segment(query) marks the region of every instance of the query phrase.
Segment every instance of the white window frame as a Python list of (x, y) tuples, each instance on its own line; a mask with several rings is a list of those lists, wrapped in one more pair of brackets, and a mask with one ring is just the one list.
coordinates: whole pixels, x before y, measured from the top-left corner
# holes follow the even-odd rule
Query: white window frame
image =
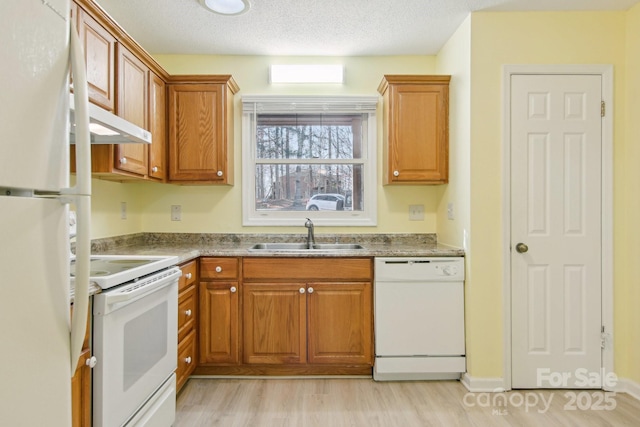
[[(242, 99), (243, 108), (242, 127), (243, 226), (292, 226), (302, 224), (305, 218), (311, 218), (316, 226), (377, 226), (377, 164), (376, 151), (377, 131), (376, 110), (379, 96), (316, 96), (244, 95)], [(364, 211), (261, 211), (255, 209), (256, 133), (255, 119), (257, 114), (266, 112), (273, 113), (352, 113), (367, 114), (365, 136), (363, 134), (363, 159)], [(296, 159), (295, 163), (313, 163), (315, 159)], [(333, 161), (324, 159), (322, 163), (340, 163), (345, 161)]]

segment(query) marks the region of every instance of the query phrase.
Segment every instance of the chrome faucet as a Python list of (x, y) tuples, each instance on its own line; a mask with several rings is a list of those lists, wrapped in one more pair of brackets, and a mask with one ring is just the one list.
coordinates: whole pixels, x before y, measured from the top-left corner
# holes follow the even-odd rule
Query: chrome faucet
[(307, 243), (307, 248), (312, 250), (315, 245), (314, 227), (313, 223), (310, 218), (306, 218), (306, 221), (304, 225), (308, 230)]

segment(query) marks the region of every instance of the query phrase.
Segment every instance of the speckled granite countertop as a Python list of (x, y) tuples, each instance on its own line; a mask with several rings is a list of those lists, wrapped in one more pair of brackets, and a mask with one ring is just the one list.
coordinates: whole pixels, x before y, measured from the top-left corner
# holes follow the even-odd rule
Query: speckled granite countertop
[(286, 251), (253, 251), (249, 249), (253, 244), (267, 242), (277, 243), (290, 242), (306, 242), (306, 235), (298, 234), (216, 234), (183, 233), (140, 233), (92, 241), (92, 254), (147, 255), (174, 255), (179, 257), (179, 263), (203, 256), (280, 257), (284, 256), (307, 257), (421, 257), (433, 256), (438, 257), (464, 256), (464, 251), (459, 248), (438, 244), (436, 234), (316, 234), (316, 243), (356, 243), (362, 245), (365, 249), (314, 252)]

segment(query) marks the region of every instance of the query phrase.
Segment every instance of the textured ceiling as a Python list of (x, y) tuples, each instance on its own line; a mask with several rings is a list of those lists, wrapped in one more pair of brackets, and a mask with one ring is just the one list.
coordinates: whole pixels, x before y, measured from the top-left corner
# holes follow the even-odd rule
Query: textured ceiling
[(640, 0), (250, 0), (251, 8), (247, 13), (236, 16), (221, 16), (205, 10), (197, 0), (96, 0), (139, 44), (152, 54), (212, 54), (294, 56), (340, 56), (436, 54), (470, 12), (486, 10), (626, 10)]

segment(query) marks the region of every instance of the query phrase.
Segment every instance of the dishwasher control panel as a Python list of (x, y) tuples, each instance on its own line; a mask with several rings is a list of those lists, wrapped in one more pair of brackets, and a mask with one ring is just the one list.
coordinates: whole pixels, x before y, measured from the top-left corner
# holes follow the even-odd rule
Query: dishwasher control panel
[(375, 257), (375, 280), (378, 281), (426, 282), (441, 281), (460, 281), (464, 280), (464, 257)]

